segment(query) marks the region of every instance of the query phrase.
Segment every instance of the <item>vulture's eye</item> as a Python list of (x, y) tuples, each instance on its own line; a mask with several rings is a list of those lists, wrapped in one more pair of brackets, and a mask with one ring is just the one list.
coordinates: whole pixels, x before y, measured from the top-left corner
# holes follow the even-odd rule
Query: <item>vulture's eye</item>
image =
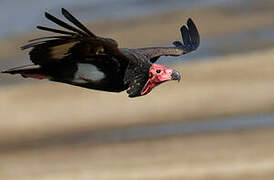
[(160, 72), (161, 74), (161, 70), (158, 69), (158, 70), (155, 71), (159, 74)]

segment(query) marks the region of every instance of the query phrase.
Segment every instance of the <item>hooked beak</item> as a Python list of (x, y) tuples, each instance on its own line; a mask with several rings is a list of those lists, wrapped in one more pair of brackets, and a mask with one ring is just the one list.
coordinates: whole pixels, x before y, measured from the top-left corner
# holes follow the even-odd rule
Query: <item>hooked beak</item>
[(181, 77), (180, 73), (174, 70), (173, 69), (171, 76), (171, 80), (177, 80), (179, 83), (181, 79)]

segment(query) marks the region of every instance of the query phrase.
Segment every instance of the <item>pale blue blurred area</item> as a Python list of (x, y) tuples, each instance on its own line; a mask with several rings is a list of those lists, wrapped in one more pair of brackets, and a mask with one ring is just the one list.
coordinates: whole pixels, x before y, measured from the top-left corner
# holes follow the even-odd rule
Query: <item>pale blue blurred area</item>
[(225, 3), (229, 4), (234, 3), (239, 3), (242, 1), (220, 0), (146, 0), (82, 0), (78, 1), (74, 0), (58, 0), (54, 1), (36, 0), (2, 0), (0, 3), (0, 22), (1, 26), (0, 31), (0, 39), (10, 36), (16, 33), (25, 32), (34, 29), (36, 25), (42, 22), (45, 24), (43, 14), (46, 10), (60, 17), (59, 9), (63, 7), (73, 11), (73, 14), (84, 21), (88, 21), (115, 18), (120, 18), (141, 16), (154, 13), (159, 13), (167, 11), (176, 10), (180, 9), (182, 11), (187, 8), (196, 8), (220, 4)]

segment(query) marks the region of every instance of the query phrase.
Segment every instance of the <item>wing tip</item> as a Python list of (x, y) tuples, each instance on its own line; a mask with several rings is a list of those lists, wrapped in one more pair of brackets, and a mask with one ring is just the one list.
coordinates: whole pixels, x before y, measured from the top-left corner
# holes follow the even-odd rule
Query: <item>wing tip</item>
[(16, 74), (13, 69), (7, 69), (9, 70), (5, 70), (1, 71), (1, 73), (6, 74)]
[(75, 17), (67, 10), (65, 8), (61, 8), (62, 15), (73, 24), (84, 32), (88, 35), (94, 37), (95, 37), (97, 36), (93, 33), (84, 25)]
[(187, 32), (188, 30), (186, 26), (187, 25), (183, 25), (182, 27), (181, 25), (180, 31), (183, 32)]
[(13, 73), (15, 69), (16, 68), (11, 68), (13, 69), (1, 70), (1, 73), (8, 74), (16, 74), (14, 73)]
[(188, 18), (186, 24), (182, 25), (180, 29), (181, 34), (182, 38), (182, 42), (178, 41), (173, 42), (173, 46), (174, 45), (179, 48), (185, 48), (186, 50), (186, 51), (190, 52), (197, 49), (199, 47), (200, 43), (200, 36), (197, 28), (192, 18)]
[(188, 24), (194, 24), (193, 20), (191, 19), (193, 18), (188, 18), (187, 23)]
[(49, 19), (49, 17), (53, 16), (48, 12), (46, 12), (45, 11), (44, 16)]
[(27, 47), (28, 45), (29, 44), (22, 46), (20, 48), (21, 50), (25, 50), (29, 48)]
[(188, 18), (187, 23), (188, 28), (189, 32), (190, 35), (193, 41), (194, 48), (197, 49), (200, 43), (200, 35), (197, 27), (194, 22), (191, 18)]
[(67, 9), (63, 8), (61, 8), (61, 11), (63, 15), (67, 13), (69, 13), (69, 11)]
[(1, 73), (9, 73), (8, 70), (1, 70)]

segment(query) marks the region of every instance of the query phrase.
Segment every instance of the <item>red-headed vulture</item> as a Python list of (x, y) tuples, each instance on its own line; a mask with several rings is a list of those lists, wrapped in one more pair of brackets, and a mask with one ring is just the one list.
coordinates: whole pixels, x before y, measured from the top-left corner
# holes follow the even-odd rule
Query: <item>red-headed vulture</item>
[(162, 83), (171, 80), (176, 80), (180, 81), (181, 77), (177, 71), (158, 64), (154, 64), (160, 56), (179, 56), (190, 52), (197, 49), (200, 43), (200, 39), (198, 31), (192, 20), (188, 19), (187, 24), (180, 28), (183, 42), (177, 41), (173, 42), (174, 47), (154, 47), (133, 49), (125, 48), (119, 48), (117, 43), (114, 39), (100, 37), (94, 34), (70, 13), (66, 10), (62, 8), (62, 15), (74, 25), (71, 25), (59, 19), (48, 13), (45, 13), (45, 17), (51, 21), (64, 28), (66, 30), (62, 30), (41, 26), (37, 26), (38, 29), (55, 33), (60, 35), (39, 38), (32, 40), (26, 45), (22, 47), (23, 50), (31, 48), (29, 55), (33, 64), (28, 66), (18, 67), (3, 71), (3, 73), (20, 74), (24, 77), (40, 79), (46, 79), (57, 82), (65, 83), (86, 88), (112, 92), (120, 92), (126, 90), (130, 97), (135, 97), (148, 94), (153, 88)]

